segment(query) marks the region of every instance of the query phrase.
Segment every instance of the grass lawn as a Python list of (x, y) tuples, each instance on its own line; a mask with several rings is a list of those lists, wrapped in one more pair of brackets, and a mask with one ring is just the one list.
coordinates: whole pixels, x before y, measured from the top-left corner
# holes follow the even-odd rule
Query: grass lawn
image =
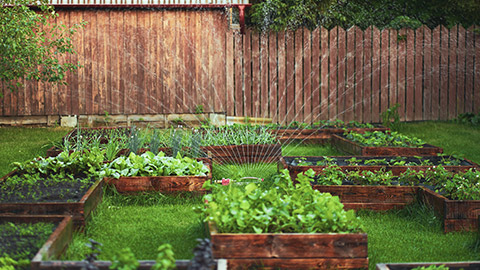
[(15, 162), (21, 162), (39, 156), (44, 156), (48, 148), (52, 146), (52, 142), (58, 141), (69, 132), (72, 128), (31, 128), (9, 127), (0, 127), (0, 177), (11, 171), (10, 163)]
[(450, 122), (428, 121), (430, 122), (406, 123), (401, 124), (399, 130), (403, 134), (417, 137), (425, 141), (430, 144), (444, 148), (444, 153), (453, 154), (458, 154), (480, 165), (480, 126), (475, 126)]
[[(137, 196), (120, 196), (107, 191), (104, 199), (85, 230), (85, 234), (77, 233), (65, 257), (69, 259), (83, 259), (86, 251), (84, 244), (90, 238), (103, 243), (103, 255), (99, 258), (108, 259), (116, 252), (125, 247), (130, 247), (138, 259), (155, 259), (157, 247), (163, 243), (171, 243), (178, 259), (188, 259), (192, 257), (192, 249), (196, 244), (195, 239), (205, 237), (202, 223), (199, 215), (193, 211), (193, 207), (202, 205), (201, 197)], [(477, 233), (454, 233), (444, 234), (439, 220), (432, 211), (419, 205), (414, 205), (404, 210), (379, 213), (367, 211), (359, 211), (369, 240), (370, 269), (375, 269), (375, 263), (395, 262), (480, 260), (480, 250), (472, 248), (479, 245)], [(443, 147), (446, 153), (457, 153), (476, 162), (480, 162), (480, 127), (444, 122), (403, 123), (399, 129), (402, 133), (418, 137), (434, 145)], [(22, 161), (38, 155), (44, 155), (48, 145), (51, 141), (60, 139), (68, 131), (64, 129), (20, 128), (0, 128), (0, 171), (3, 175), (9, 171), (8, 164), (14, 161)], [(213, 172), (215, 179), (253, 176), (268, 179), (276, 173), (276, 165), (268, 164), (257, 164), (253, 165), (233, 165), (215, 166)], [(341, 155), (332, 147), (291, 144), (283, 147), (283, 155)]]

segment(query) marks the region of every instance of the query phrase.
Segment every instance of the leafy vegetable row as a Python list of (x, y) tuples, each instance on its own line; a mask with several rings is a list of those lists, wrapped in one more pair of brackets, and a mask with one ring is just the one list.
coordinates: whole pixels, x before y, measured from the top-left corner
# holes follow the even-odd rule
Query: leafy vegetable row
[(389, 147), (387, 146), (396, 147), (422, 147), (426, 143), (420, 139), (414, 137), (410, 137), (401, 134), (397, 132), (387, 132), (375, 131), (371, 132), (367, 131), (364, 134), (352, 131), (344, 134), (345, 137), (350, 140), (358, 143), (365, 146), (380, 147)]

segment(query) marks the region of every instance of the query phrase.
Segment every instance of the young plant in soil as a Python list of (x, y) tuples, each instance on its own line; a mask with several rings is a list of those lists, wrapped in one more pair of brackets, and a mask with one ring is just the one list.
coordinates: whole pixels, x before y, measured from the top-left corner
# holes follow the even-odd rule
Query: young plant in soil
[(425, 142), (417, 138), (413, 137), (409, 137), (401, 134), (397, 132), (383, 132), (377, 131), (361, 133), (351, 131), (345, 133), (344, 136), (348, 139), (355, 142), (365, 146), (376, 147), (416, 147), (414, 148), (423, 147)]
[(101, 167), (104, 160), (104, 153), (97, 149), (89, 151), (68, 153), (64, 152), (55, 157), (45, 158), (41, 157), (21, 163), (16, 162), (12, 164), (16, 170), (14, 174), (5, 179), (0, 186), (0, 202), (29, 202), (38, 201), (47, 202), (70, 201), (78, 201), (93, 183), (99, 179)]
[(250, 183), (246, 185), (222, 185), (206, 182), (204, 187), (212, 192), (204, 196), (206, 207), (198, 207), (197, 210), (203, 213), (205, 222), (214, 222), (219, 233), (327, 233), (348, 233), (361, 231), (360, 222), (353, 211), (345, 211), (338, 198), (326, 193), (321, 193), (312, 189), (310, 184), (311, 178), (306, 175), (301, 175), (297, 178), (298, 184), (294, 185), (290, 178), (287, 170), (283, 170), (274, 180), (274, 188), (263, 189), (261, 184), (255, 183)]
[(51, 223), (19, 223), (5, 222), (0, 224), (0, 269), (28, 269), (30, 265), (30, 261), (38, 251), (55, 229), (56, 225)]
[(166, 157), (164, 153), (160, 152), (156, 155), (149, 151), (141, 155), (130, 153), (128, 157), (122, 156), (103, 166), (102, 171), (102, 175), (108, 177), (118, 178), (122, 176), (185, 176), (191, 175), (198, 176), (206, 176), (209, 171), (208, 167), (200, 161), (186, 157), (182, 157), (178, 154), (176, 158), (170, 157)]

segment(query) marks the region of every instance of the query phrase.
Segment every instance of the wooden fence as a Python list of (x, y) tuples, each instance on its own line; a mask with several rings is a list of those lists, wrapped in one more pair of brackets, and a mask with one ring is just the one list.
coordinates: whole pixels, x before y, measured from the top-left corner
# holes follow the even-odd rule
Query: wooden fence
[(263, 34), (248, 31), (244, 36), (229, 29), (224, 13), (217, 10), (202, 11), (174, 10), (60, 10), (57, 22), (69, 24), (85, 20), (88, 25), (73, 38), (78, 55), (67, 56), (72, 61), (79, 61), (84, 67), (67, 76), (67, 86), (33, 82), (25, 82), (25, 88), (13, 94), (3, 89), (4, 97), (1, 101), (1, 116), (66, 115), (139, 114), (184, 113), (194, 112), (201, 107), (207, 112), (223, 112), (235, 116), (270, 117), (279, 122), (301, 121), (312, 122), (322, 119), (341, 119), (347, 121), (380, 122), (380, 113), (399, 102), (402, 120), (424, 120), (451, 119), (464, 112), (479, 112), (480, 104), (480, 28), (455, 26), (451, 30), (441, 26), (432, 30), (424, 26), (416, 30), (382, 30), (372, 27), (362, 30), (356, 27), (345, 30), (341, 28), (308, 30)]

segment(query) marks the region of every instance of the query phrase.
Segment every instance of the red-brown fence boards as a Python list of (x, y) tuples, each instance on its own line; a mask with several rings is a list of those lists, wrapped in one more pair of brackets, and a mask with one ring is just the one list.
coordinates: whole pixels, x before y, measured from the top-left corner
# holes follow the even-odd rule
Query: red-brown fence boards
[(464, 29), (461, 25), (449, 29), (441, 25), (433, 29), (423, 26), (417, 29), (379, 29), (373, 26), (363, 30), (358, 27), (308, 30), (300, 29), (294, 32), (272, 32), (260, 33), (247, 29), (245, 35), (229, 28), (223, 12), (217, 9), (203, 10), (85, 10), (66, 9), (59, 11), (58, 21), (70, 26), (82, 20), (89, 22), (84, 29), (79, 29), (72, 40), (78, 54), (68, 55), (59, 60), (79, 61), (82, 66), (77, 72), (66, 75), (67, 86), (25, 81), (25, 87), (11, 94), (3, 85), (3, 94), (1, 116), (67, 115), (139, 114), (184, 113), (194, 112), (196, 106), (202, 105), (205, 112), (226, 111), (227, 115), (274, 118), (275, 122), (286, 123), (294, 121), (314, 122), (318, 120), (339, 118), (347, 121), (380, 122), (380, 113), (396, 103), (400, 104), (399, 113), (402, 120), (444, 120), (453, 118), (464, 112), (478, 112), (480, 103), (480, 71), (480, 38), (475, 26)]

